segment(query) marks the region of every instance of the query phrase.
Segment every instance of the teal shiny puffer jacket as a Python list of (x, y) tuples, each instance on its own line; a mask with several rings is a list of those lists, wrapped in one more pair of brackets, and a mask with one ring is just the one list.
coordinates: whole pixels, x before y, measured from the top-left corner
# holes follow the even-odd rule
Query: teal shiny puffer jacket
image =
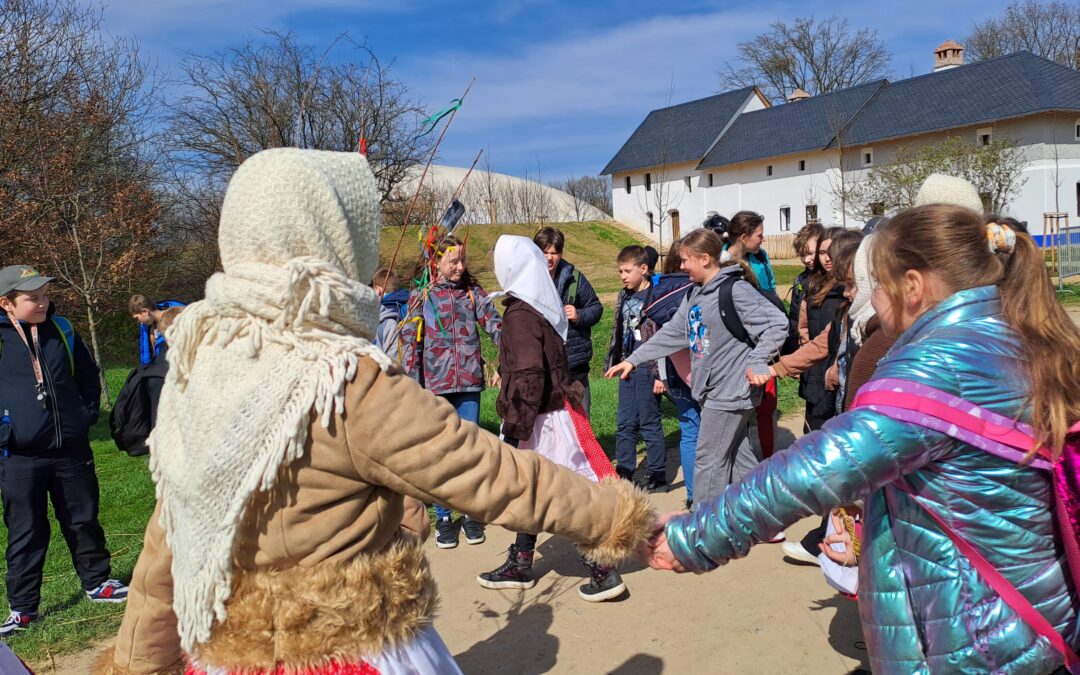
[[(1072, 645), (1077, 644), (1077, 600), (1067, 586), (1064, 554), (1054, 546), (1051, 485), (1045, 472), (1016, 465), (935, 432), (893, 420), (864, 408), (841, 415), (769, 460), (696, 513), (674, 518), (665, 528), (671, 549), (682, 564), (699, 573), (746, 554), (751, 545), (768, 539), (797, 520), (861, 498), (866, 498), (860, 566), (859, 606), (874, 673), (1050, 673), (1064, 661), (1059, 654), (1023, 622), (980, 577), (914, 498), (890, 484), (905, 480), (929, 507), (978, 549), (1026, 597)], [(880, 363), (874, 377), (910, 379), (952, 393), (1006, 416), (1027, 419), (1025, 361), (1017, 334), (1004, 323), (997, 287), (981, 287), (958, 292), (918, 319)]]

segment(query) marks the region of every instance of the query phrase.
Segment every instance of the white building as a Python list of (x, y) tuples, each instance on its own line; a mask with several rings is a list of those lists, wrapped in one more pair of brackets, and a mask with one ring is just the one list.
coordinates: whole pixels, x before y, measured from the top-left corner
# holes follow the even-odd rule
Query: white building
[(728, 216), (745, 208), (764, 214), (767, 236), (798, 230), (814, 218), (826, 225), (862, 226), (840, 200), (840, 180), (857, 180), (869, 168), (890, 161), (898, 147), (937, 142), (951, 136), (970, 137), (972, 143), (986, 143), (999, 135), (1015, 140), (1027, 160), (1022, 188), (1005, 212), (1029, 223), (1032, 234), (1041, 236), (1044, 212), (1066, 212), (1074, 225), (1080, 220), (1080, 72), (1025, 52), (963, 66), (962, 47), (950, 41), (937, 48), (935, 72), (895, 82), (880, 80), (813, 98), (798, 90), (784, 105), (770, 106), (755, 88), (741, 89), (651, 112), (601, 173), (612, 177), (614, 219), (638, 230), (663, 245), (700, 225), (710, 210)]

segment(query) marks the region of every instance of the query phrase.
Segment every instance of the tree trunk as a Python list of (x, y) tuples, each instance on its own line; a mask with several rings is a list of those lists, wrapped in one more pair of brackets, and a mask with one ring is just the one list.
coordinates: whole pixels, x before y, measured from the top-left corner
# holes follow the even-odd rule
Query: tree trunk
[(95, 360), (99, 367), (99, 380), (101, 387), (101, 393), (100, 402), (103, 407), (111, 405), (111, 399), (105, 375), (105, 369), (102, 361), (97, 332), (97, 321), (93, 306), (89, 299), (84, 297), (85, 306), (92, 352)]

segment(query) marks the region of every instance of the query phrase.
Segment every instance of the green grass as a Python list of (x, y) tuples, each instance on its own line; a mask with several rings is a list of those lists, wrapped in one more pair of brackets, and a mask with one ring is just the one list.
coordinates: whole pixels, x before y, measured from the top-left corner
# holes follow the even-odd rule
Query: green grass
[(1080, 284), (1063, 284), (1062, 289), (1058, 291), (1058, 299), (1065, 307), (1080, 307)]

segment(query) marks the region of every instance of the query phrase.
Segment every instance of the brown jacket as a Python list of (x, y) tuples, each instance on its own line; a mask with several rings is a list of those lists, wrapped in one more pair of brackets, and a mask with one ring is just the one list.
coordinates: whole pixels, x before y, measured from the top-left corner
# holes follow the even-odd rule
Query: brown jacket
[[(495, 409), (503, 422), (502, 429), (504, 436), (522, 441), (531, 437), (538, 414), (562, 409), (574, 383), (569, 373), (563, 340), (546, 319), (532, 306), (518, 298), (507, 298), (502, 323), (502, 337), (499, 347), (499, 359), (502, 382)], [(580, 393), (570, 398), (580, 399)]]
[[(577, 541), (588, 558), (610, 565), (633, 554), (646, 540), (655, 518), (646, 497), (625, 482), (595, 484), (532, 453), (515, 450), (475, 425), (459, 420), (451, 405), (398, 372), (387, 374), (365, 358), (345, 393), (345, 413), (335, 416), (327, 429), (314, 421), (303, 457), (284, 468), (274, 489), (253, 497), (235, 542), (232, 595), (226, 603), (227, 619), (214, 625), (209, 641), (196, 647), (198, 665), (235, 669), (320, 666), (332, 657), (362, 657), (414, 637), (429, 622), (436, 603), (435, 585), (417, 538), (402, 529), (407, 497), (443, 504), (489, 523), (520, 531), (556, 533)], [(104, 656), (97, 669), (103, 673), (181, 672), (181, 655), (172, 604), (171, 556), (156, 511), (147, 528), (144, 548), (134, 572), (126, 611), (114, 652)], [(428, 523), (414, 518), (412, 528), (426, 531)]]

